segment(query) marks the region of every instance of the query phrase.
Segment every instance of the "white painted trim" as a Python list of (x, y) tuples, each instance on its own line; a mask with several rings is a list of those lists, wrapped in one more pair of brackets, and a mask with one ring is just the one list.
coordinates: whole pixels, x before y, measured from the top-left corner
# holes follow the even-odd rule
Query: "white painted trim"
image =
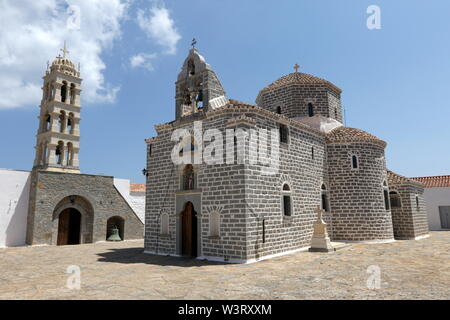
[(420, 240), (428, 238), (432, 235), (429, 234), (425, 234), (427, 235), (418, 236), (413, 239), (415, 240)]
[(205, 260), (218, 262), (222, 262), (240, 264), (250, 264), (261, 261), (291, 254), (299, 252), (303, 252), (309, 250), (309, 245), (308, 247), (304, 247), (292, 250), (279, 253), (265, 256), (261, 257), (262, 258), (243, 260), (245, 259), (230, 259), (225, 261), (223, 257), (201, 256), (200, 256), (195, 259), (201, 260)]
[(396, 239), (390, 239), (386, 240), (377, 240), (359, 241), (339, 240), (336, 240), (336, 242), (348, 243), (363, 244), (380, 244), (391, 243), (396, 242)]

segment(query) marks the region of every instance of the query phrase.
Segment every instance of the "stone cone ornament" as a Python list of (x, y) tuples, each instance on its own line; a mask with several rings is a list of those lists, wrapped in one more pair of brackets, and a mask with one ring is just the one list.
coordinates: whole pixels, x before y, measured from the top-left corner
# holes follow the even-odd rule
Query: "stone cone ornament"
[(326, 228), (327, 224), (323, 221), (322, 216), (324, 210), (319, 207), (317, 207), (318, 218), (314, 224), (314, 229), (313, 236), (311, 242), (311, 246), (309, 249), (310, 252), (328, 252), (335, 251), (332, 245)]

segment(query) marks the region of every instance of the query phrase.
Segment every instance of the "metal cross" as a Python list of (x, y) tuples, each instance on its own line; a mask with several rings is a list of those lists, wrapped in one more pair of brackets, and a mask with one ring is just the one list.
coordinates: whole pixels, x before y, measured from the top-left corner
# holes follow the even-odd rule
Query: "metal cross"
[(195, 46), (197, 43), (196, 39), (194, 38), (193, 37), (191, 44), (192, 48), (195, 48)]
[(63, 49), (59, 49), (63, 52), (63, 58), (67, 57), (66, 56), (66, 54), (70, 53), (66, 48), (66, 41), (64, 41), (64, 47)]
[(296, 63), (294, 66), (295, 72), (298, 72), (298, 69), (301, 67)]

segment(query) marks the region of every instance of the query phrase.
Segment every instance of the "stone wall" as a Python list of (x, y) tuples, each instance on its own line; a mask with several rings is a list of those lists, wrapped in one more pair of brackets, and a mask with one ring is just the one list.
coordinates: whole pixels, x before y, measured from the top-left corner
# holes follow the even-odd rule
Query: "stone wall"
[[(330, 202), (332, 219), (329, 227), (334, 240), (361, 241), (386, 241), (393, 240), (393, 233), (391, 211), (386, 210), (383, 191), (383, 182), (387, 181), (387, 177), (384, 154), (384, 148), (378, 145), (369, 143), (348, 143), (346, 144), (328, 144), (327, 149), (327, 159), (330, 190)], [(352, 169), (352, 155), (356, 155), (360, 166), (356, 169)]]
[(135, 239), (141, 239), (143, 235), (143, 225), (129, 205), (114, 186), (113, 177), (94, 175), (62, 173), (32, 170), (27, 230), (27, 244), (56, 244), (57, 226), (58, 226), (55, 215), (55, 208), (60, 204), (68, 199), (74, 199), (75, 208), (79, 199), (79, 208), (88, 208), (86, 214), (92, 215), (92, 225), (91, 230), (84, 230), (91, 234), (90, 241), (83, 241), (81, 243), (102, 241), (106, 240), (107, 221), (110, 217), (119, 216), (125, 220), (124, 240)]
[(321, 114), (322, 116), (332, 118), (342, 122), (342, 113), (340, 99), (340, 95), (336, 93), (326, 86), (314, 85), (309, 86), (305, 85), (291, 85), (264, 92), (260, 98), (257, 105), (276, 113), (277, 107), (281, 107), (282, 114), (289, 118), (304, 117), (308, 117), (308, 103), (312, 103), (314, 108), (314, 114)]
[[(415, 239), (415, 238), (427, 235), (429, 231), (424, 195), (424, 191), (422, 187), (414, 185), (402, 185), (390, 185), (389, 187), (390, 191), (398, 191), (401, 201), (401, 207), (391, 207), (392, 214), (394, 237), (399, 240), (410, 239)], [(417, 195), (419, 204), (417, 207), (416, 197)]]

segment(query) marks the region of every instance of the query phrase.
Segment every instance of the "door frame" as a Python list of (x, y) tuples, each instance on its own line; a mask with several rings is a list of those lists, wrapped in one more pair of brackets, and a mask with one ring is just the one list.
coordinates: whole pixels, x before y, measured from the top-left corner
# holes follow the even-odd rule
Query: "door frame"
[(191, 202), (193, 205), (193, 209), (196, 213), (197, 223), (197, 239), (196, 243), (197, 247), (197, 257), (202, 256), (202, 231), (201, 227), (202, 215), (202, 195), (201, 190), (193, 190), (188, 192), (186, 191), (181, 191), (176, 193), (175, 201), (176, 229), (176, 233), (175, 254), (182, 257), (182, 214), (184, 210), (185, 206), (187, 202)]

